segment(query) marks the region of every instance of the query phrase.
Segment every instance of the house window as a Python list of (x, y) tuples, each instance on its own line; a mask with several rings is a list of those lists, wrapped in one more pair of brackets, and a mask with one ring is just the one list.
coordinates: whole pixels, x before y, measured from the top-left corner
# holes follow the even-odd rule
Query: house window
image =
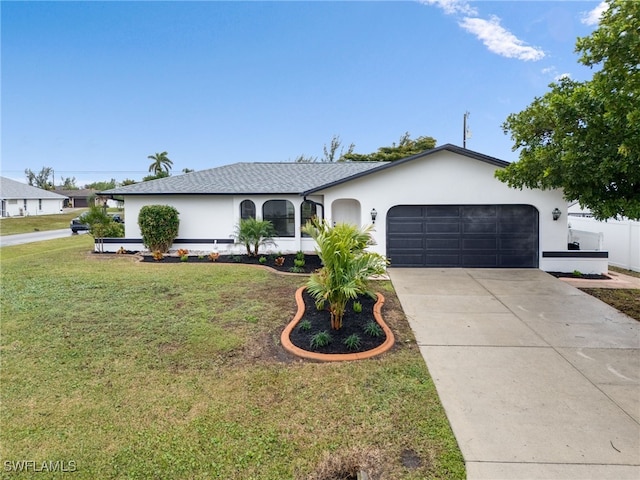
[(27, 209), (27, 199), (23, 199), (23, 204), (24, 210), (26, 213)]
[[(304, 226), (308, 221), (317, 216), (317, 204), (310, 200), (305, 200), (301, 205), (301, 226)], [(303, 237), (309, 237), (309, 234), (305, 233), (301, 233)]]
[(271, 221), (276, 232), (276, 237), (293, 237), (295, 234), (295, 214), (293, 204), (287, 200), (271, 200), (263, 203), (263, 219), (266, 220)]
[(42, 199), (39, 199), (38, 202), (39, 202), (38, 204), (39, 206), (38, 208), (41, 212), (42, 208)]
[(243, 220), (251, 218), (255, 219), (256, 215), (256, 210), (254, 201), (249, 200), (243, 200), (240, 205), (240, 216)]

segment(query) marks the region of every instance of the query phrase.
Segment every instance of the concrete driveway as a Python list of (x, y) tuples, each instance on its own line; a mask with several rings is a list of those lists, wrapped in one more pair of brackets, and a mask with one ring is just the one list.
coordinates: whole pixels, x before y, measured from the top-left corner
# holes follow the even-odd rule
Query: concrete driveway
[(469, 479), (640, 479), (640, 323), (573, 287), (539, 270), (453, 269), (392, 269), (389, 274), (440, 396), (465, 460)]

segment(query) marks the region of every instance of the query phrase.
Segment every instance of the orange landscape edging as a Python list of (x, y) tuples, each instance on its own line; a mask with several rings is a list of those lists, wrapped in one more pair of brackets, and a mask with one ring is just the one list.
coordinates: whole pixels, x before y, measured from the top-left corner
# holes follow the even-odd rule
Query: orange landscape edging
[(293, 329), (302, 318), (305, 311), (305, 306), (302, 294), (306, 287), (302, 286), (295, 292), (295, 297), (298, 308), (296, 315), (283, 331), (281, 335), (281, 342), (283, 347), (289, 352), (303, 358), (322, 361), (349, 361), (365, 359), (381, 354), (389, 350), (393, 345), (395, 340), (392, 332), (383, 319), (381, 314), (381, 310), (385, 300), (382, 294), (377, 293), (377, 301), (373, 309), (373, 314), (376, 321), (381, 327), (386, 335), (386, 339), (383, 344), (371, 350), (362, 352), (343, 354), (325, 354), (307, 351), (296, 346), (290, 341), (290, 334)]

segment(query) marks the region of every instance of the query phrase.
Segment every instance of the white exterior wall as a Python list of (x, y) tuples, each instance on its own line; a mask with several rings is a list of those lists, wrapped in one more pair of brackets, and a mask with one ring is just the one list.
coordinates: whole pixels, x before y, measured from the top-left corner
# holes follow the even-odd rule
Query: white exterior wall
[[(405, 163), (320, 192), (324, 194), (327, 218), (331, 220), (332, 204), (337, 200), (345, 198), (357, 198), (361, 205), (361, 224), (371, 224), (370, 211), (375, 208), (378, 214), (373, 235), (377, 245), (371, 249), (386, 255), (386, 218), (388, 210), (397, 205), (452, 204), (525, 204), (534, 206), (539, 212), (539, 267), (544, 270), (546, 260), (541, 257), (541, 251), (567, 251), (567, 207), (561, 191), (522, 190), (512, 189), (494, 177), (494, 172), (499, 168), (487, 163), (446, 151)], [(558, 221), (553, 221), (551, 212), (558, 207), (563, 213)]]
[[(126, 196), (125, 201), (125, 239), (133, 239), (142, 237), (137, 221), (141, 208), (146, 205), (172, 205), (179, 213), (180, 224), (178, 239), (232, 239), (235, 228), (240, 218), (240, 203), (245, 200), (252, 200), (256, 207), (256, 217), (262, 220), (262, 205), (269, 200), (288, 200), (294, 205), (296, 230), (294, 237), (275, 237), (276, 246), (268, 246), (264, 249), (265, 253), (272, 252), (293, 253), (301, 250), (310, 253), (315, 251), (315, 242), (311, 239), (302, 237), (300, 230), (301, 217), (300, 206), (305, 199), (298, 195), (251, 196), (195, 195), (177, 195), (145, 196)], [(143, 244), (121, 243), (104, 245), (106, 251), (116, 251), (121, 247), (130, 250), (144, 250)], [(245, 246), (221, 243), (215, 249), (221, 253), (245, 253)], [(213, 249), (210, 243), (192, 243), (187, 246), (175, 245), (171, 249), (186, 248), (194, 250), (209, 251)], [(311, 196), (308, 198), (321, 203), (323, 197)]]
[(25, 199), (9, 199), (5, 201), (5, 215), (8, 217), (20, 216), (39, 215), (58, 214), (63, 212), (63, 203), (64, 199), (41, 199), (41, 209), (40, 206), (40, 199), (26, 199), (26, 210), (25, 207)]
[(628, 220), (620, 220), (610, 219), (605, 222), (598, 221), (593, 218), (573, 217), (569, 217), (569, 223), (573, 229), (602, 235), (602, 249), (609, 252), (609, 264), (619, 267), (640, 272), (640, 222)]

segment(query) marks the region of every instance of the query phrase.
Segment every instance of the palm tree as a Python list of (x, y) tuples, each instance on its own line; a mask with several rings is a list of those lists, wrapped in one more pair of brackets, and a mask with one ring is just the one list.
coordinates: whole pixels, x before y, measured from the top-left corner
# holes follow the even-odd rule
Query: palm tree
[(166, 172), (168, 174), (173, 164), (173, 162), (167, 157), (168, 153), (166, 152), (157, 153), (153, 155), (148, 156), (147, 158), (153, 160), (153, 161), (149, 167), (149, 172), (159, 175)]
[(372, 226), (360, 228), (354, 225), (339, 223), (332, 227), (326, 220), (321, 221), (315, 220), (307, 223), (303, 228), (303, 232), (308, 233), (317, 243), (316, 250), (323, 264), (323, 268), (312, 274), (307, 283), (307, 290), (315, 300), (318, 307), (322, 309), (325, 302), (329, 304), (332, 329), (340, 329), (348, 300), (357, 298), (358, 295), (365, 294), (373, 297), (376, 295), (367, 287), (367, 281), (370, 276), (384, 273), (388, 262), (382, 255), (364, 250), (373, 243), (370, 233)]

